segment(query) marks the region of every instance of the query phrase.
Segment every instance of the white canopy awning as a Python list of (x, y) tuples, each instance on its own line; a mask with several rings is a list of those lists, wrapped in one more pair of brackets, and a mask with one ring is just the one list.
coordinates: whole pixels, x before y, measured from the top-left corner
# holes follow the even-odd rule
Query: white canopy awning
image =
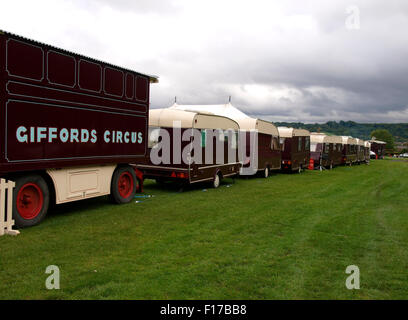
[(209, 114), (221, 116), (226, 117), (232, 119), (237, 122), (240, 126), (240, 130), (251, 130), (255, 129), (262, 133), (278, 136), (278, 131), (276, 126), (271, 122), (265, 120), (257, 119), (248, 116), (244, 113), (235, 107), (231, 103), (216, 105), (180, 105), (175, 103), (168, 109), (175, 110), (180, 110), (194, 112), (198, 112), (202, 114)]
[(180, 110), (197, 112), (204, 113), (208, 113), (212, 114), (226, 117), (230, 118), (234, 120), (246, 118), (251, 118), (231, 104), (231, 103), (215, 105), (180, 105), (176, 103), (169, 108), (172, 109), (176, 109)]

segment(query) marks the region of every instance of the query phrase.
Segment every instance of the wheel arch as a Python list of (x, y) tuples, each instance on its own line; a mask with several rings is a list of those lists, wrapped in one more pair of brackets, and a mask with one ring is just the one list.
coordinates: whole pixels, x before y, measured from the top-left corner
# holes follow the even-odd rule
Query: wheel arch
[(222, 178), (223, 180), (223, 174), (221, 169), (220, 168), (216, 168), (214, 175), (214, 179), (216, 175), (219, 175), (221, 180)]
[(48, 187), (50, 199), (50, 204), (55, 204), (56, 202), (56, 194), (55, 183), (51, 176), (44, 170), (34, 170), (32, 171), (23, 171), (19, 172), (11, 173), (6, 176), (6, 178), (13, 181), (14, 179), (30, 175), (38, 175), (42, 177), (45, 181)]

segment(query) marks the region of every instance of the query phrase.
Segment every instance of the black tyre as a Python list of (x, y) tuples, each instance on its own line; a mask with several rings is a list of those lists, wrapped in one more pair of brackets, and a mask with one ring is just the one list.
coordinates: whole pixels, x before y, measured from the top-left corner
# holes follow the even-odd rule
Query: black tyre
[(111, 186), (111, 198), (114, 202), (119, 204), (126, 203), (130, 202), (134, 197), (137, 189), (137, 183), (136, 175), (132, 167), (128, 166), (121, 166), (115, 169), (112, 179)]
[(13, 218), (17, 227), (21, 228), (33, 226), (39, 224), (45, 217), (49, 208), (50, 195), (48, 186), (44, 179), (39, 175), (28, 175), (26, 176), (22, 176), (12, 179), (16, 183), (13, 193)]

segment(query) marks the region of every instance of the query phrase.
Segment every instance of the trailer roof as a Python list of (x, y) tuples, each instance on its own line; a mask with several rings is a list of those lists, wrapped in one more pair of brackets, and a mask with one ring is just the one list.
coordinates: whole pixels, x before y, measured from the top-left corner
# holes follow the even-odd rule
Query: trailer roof
[(278, 127), (279, 135), (280, 137), (284, 137), (289, 138), (297, 136), (310, 136), (310, 132), (309, 131), (304, 129), (300, 129), (285, 127)]
[(247, 118), (243, 119), (239, 119), (235, 120), (237, 121), (239, 125), (241, 130), (258, 130), (258, 132), (275, 136), (279, 136), (279, 132), (276, 126), (272, 123), (268, 121), (263, 120), (254, 118)]
[(77, 53), (57, 47), (41, 42), (34, 40), (15, 34), (5, 31), (0, 29), (0, 35), (5, 35), (13, 37), (23, 41), (28, 41), (35, 44), (45, 46), (50, 49), (52, 49), (60, 51), (70, 55), (75, 55), (93, 62), (100, 63), (110, 67), (117, 68), (130, 72), (133, 72), (149, 77), (150, 83), (158, 83), (159, 81), (159, 77), (154, 75), (151, 75), (126, 68), (103, 61), (92, 58), (88, 56)]
[(370, 148), (371, 147), (371, 143), (368, 141), (364, 141), (364, 145), (365, 147)]
[(234, 120), (251, 118), (230, 103), (225, 104), (207, 105), (180, 105), (175, 103), (169, 108), (180, 110), (197, 112), (217, 115), (226, 117), (230, 118)]
[(357, 140), (355, 138), (348, 136), (341, 136), (342, 140), (342, 144), (348, 144), (355, 145), (357, 144)]
[(237, 122), (233, 120), (226, 117), (216, 115), (180, 110), (176, 110), (168, 108), (164, 108), (160, 109), (151, 109), (149, 112), (149, 126), (164, 127), (174, 127), (174, 122), (179, 120), (181, 128), (213, 129), (221, 129), (225, 130), (228, 129), (239, 130), (239, 126)]
[(357, 138), (356, 137), (357, 145), (364, 146), (365, 144), (364, 145), (364, 140)]
[(310, 135), (311, 143), (328, 143), (341, 144), (342, 142), (342, 138), (338, 136), (330, 136), (323, 133), (318, 133), (312, 132)]
[(385, 144), (386, 144), (386, 142), (378, 140), (369, 140), (370, 143)]
[(271, 122), (265, 120), (253, 118), (248, 116), (230, 103), (225, 104), (213, 105), (180, 105), (176, 103), (169, 108), (172, 109), (188, 111), (199, 112), (203, 114), (209, 114), (223, 116), (232, 119), (238, 123), (241, 130), (257, 130), (262, 133), (278, 136), (279, 134), (276, 126)]

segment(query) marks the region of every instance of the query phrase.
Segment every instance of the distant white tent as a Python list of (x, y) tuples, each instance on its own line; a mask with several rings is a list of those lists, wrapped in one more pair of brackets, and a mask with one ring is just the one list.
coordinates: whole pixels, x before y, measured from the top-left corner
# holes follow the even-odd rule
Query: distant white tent
[(210, 114), (227, 117), (234, 120), (247, 119), (251, 118), (241, 111), (235, 107), (231, 103), (216, 105), (181, 105), (174, 103), (169, 109), (175, 109), (180, 110), (197, 112)]

